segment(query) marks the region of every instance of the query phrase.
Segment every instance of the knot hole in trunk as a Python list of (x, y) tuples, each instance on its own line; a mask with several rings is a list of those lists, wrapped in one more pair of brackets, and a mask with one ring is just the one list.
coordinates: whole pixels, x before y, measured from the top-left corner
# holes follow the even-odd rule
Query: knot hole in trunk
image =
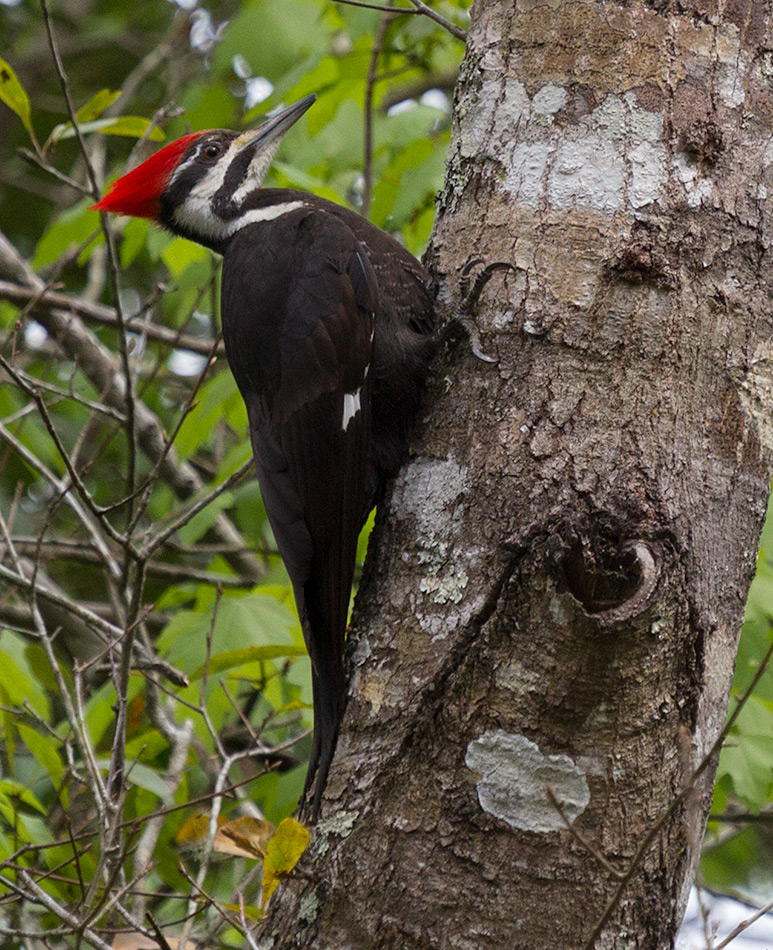
[(595, 532), (569, 538), (560, 562), (560, 568), (566, 588), (581, 605), (587, 613), (602, 623), (611, 623), (627, 619), (644, 610), (654, 594), (660, 574), (662, 557), (659, 546), (641, 539), (621, 538), (607, 528)]

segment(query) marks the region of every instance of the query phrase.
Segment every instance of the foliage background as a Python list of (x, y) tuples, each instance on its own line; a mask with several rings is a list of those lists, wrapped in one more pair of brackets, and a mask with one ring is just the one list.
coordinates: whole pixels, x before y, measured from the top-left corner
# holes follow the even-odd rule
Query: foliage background
[[(19, 298), (21, 280), (0, 282), (0, 459), (0, 562), (8, 571), (0, 580), (0, 928), (41, 934), (63, 925), (62, 907), (94, 936), (116, 946), (120, 929), (136, 942), (145, 909), (168, 934), (177, 934), (193, 914), (212, 942), (238, 943), (261, 905), (258, 854), (265, 846), (264, 825), (249, 826), (252, 837), (214, 867), (198, 859), (209, 828), (189, 822), (226, 784), (245, 783), (216, 804), (227, 818), (248, 817), (277, 825), (293, 811), (302, 787), (311, 721), (309, 671), (290, 591), (251, 472), (245, 412), (219, 349), (218, 262), (208, 251), (135, 220), (103, 223), (90, 206), (87, 169), (69, 120), (40, 5), (0, 1), (0, 54), (13, 68), (30, 97), (37, 154), (19, 117), (0, 105), (0, 230), (51, 290), (66, 292), (86, 307), (78, 319), (130, 380), (137, 406), (145, 406), (174, 444), (159, 455), (133, 449), (132, 420), (110, 403), (84, 361), (55, 342), (40, 309), (41, 287)], [(100, 187), (157, 147), (148, 137), (172, 140), (190, 129), (248, 126), (274, 107), (315, 91), (319, 99), (283, 144), (267, 184), (303, 188), (360, 210), (420, 255), (429, 237), (450, 129), (450, 97), (463, 50), (462, 42), (425, 15), (394, 16), (323, 0), (250, 0), (243, 2), (73, 0), (52, 6), (52, 21), (76, 110), (105, 88), (122, 94), (90, 118), (103, 124), (84, 138)], [(701, 875), (707, 886), (764, 903), (773, 893), (770, 823), (773, 794), (773, 678), (766, 672), (756, 684), (722, 753)], [(751, 683), (769, 644), (773, 598), (773, 519), (768, 519), (747, 611), (734, 687), (739, 695)], [(190, 680), (184, 687), (148, 669), (127, 679), (76, 606), (139, 639)], [(126, 770), (117, 817), (94, 806), (95, 787), (116, 775), (115, 706), (126, 698)], [(465, 0), (443, 0), (433, 8), (462, 28), (466, 25)], [(44, 596), (30, 597), (19, 577), (57, 590), (59, 613)], [(167, 469), (187, 465), (191, 475), (186, 488)], [(42, 403), (61, 442), (57, 446), (41, 412)], [(113, 126), (121, 115), (152, 120)], [(80, 476), (75, 489), (64, 458)], [(194, 513), (197, 500), (211, 496), (211, 503)]]

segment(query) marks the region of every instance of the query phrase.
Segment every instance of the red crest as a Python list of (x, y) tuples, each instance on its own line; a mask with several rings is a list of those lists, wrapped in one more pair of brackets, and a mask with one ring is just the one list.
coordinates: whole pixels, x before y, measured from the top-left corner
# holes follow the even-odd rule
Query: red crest
[(91, 207), (95, 210), (105, 211), (138, 217), (157, 219), (160, 212), (160, 198), (171, 176), (191, 142), (200, 136), (203, 132), (194, 132), (180, 138), (155, 153), (134, 169), (114, 182), (99, 202)]

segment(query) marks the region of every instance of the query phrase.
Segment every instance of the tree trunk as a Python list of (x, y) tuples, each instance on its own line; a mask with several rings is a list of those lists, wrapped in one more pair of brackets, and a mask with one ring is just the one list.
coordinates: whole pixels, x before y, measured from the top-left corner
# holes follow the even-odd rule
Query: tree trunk
[[(694, 775), (722, 729), (742, 614), (770, 485), (770, 214), (765, 191), (773, 182), (770, 11), (760, 2), (666, 4), (476, 0), (455, 106), (455, 128), (429, 258), (440, 284), (443, 309), (472, 311), (495, 366), (475, 358), (463, 334), (442, 349), (413, 452), (377, 525), (353, 627), (351, 698), (323, 814), (300, 876), (278, 893), (263, 938), (265, 947), (480, 950), (484, 948), (666, 948), (672, 945), (699, 852), (716, 762)], [(665, 821), (635, 861), (636, 851), (664, 814)]]

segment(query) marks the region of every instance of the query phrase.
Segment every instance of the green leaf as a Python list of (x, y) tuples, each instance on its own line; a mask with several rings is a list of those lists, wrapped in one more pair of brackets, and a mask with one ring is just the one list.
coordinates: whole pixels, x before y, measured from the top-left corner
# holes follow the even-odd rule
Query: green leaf
[[(126, 778), (129, 783), (150, 792), (159, 798), (167, 805), (173, 804), (173, 797), (169, 787), (163, 779), (156, 771), (144, 764), (135, 761), (126, 763)], [(107, 773), (111, 761), (105, 758), (97, 759), (98, 766)]]
[(146, 219), (131, 218), (123, 230), (120, 248), (120, 256), (121, 268), (126, 269), (134, 261), (146, 244), (149, 228)]
[(43, 814), (47, 814), (47, 810), (38, 800), (31, 790), (19, 782), (9, 779), (0, 781), (0, 795), (4, 796), (9, 800), (14, 798)]
[(308, 829), (293, 818), (288, 817), (281, 822), (267, 845), (263, 869), (263, 884), (262, 907), (264, 907), (283, 877), (290, 873), (295, 866), (308, 845), (310, 837)]
[(209, 260), (210, 253), (204, 248), (190, 241), (180, 238), (174, 238), (161, 250), (161, 257), (174, 278), (178, 279), (185, 270), (192, 264)]
[(197, 513), (185, 524), (178, 529), (178, 536), (183, 544), (188, 545), (196, 543), (212, 526), (220, 514), (231, 506), (233, 502), (233, 494), (229, 491), (224, 491), (210, 502), (207, 506)]
[(21, 120), (34, 143), (35, 137), (31, 121), (31, 111), (29, 97), (12, 68), (5, 60), (0, 59), (0, 98)]
[(113, 91), (106, 88), (96, 93), (89, 101), (76, 112), (76, 118), (79, 124), (83, 124), (91, 121), (95, 119), (119, 98), (121, 91)]
[[(279, 658), (304, 656), (306, 652), (302, 647), (294, 645), (280, 645), (270, 644), (268, 645), (243, 648), (224, 652), (211, 657), (208, 669), (209, 675), (214, 675), (237, 666), (241, 666), (247, 663), (273, 660)], [(191, 681), (199, 679), (204, 675), (205, 665), (201, 665), (191, 677)]]
[(54, 218), (45, 232), (38, 242), (32, 262), (36, 268), (47, 267), (74, 246), (85, 244), (99, 231), (99, 212), (91, 211), (89, 206), (94, 199), (84, 199)]
[[(218, 423), (230, 409), (243, 403), (231, 374), (227, 372), (216, 372), (200, 387), (195, 405), (186, 417), (175, 440), (175, 449), (181, 459), (188, 459), (197, 450), (210, 440)], [(218, 366), (224, 365), (219, 361)]]
[(229, 904), (227, 903), (219, 905), (237, 915), (243, 913), (248, 920), (255, 921), (259, 920), (265, 916), (265, 911), (250, 905), (242, 904)]
[[(151, 127), (151, 120), (140, 116), (125, 116), (110, 120), (110, 124), (100, 130), (105, 134), (139, 138), (145, 135), (147, 129)], [(152, 141), (160, 142), (165, 140), (166, 136), (160, 128), (153, 126), (147, 137)]]
[(58, 789), (63, 778), (64, 770), (58, 751), (58, 744), (49, 736), (45, 736), (23, 723), (17, 722), (16, 727), (24, 744), (44, 770), (49, 777), (54, 787)]
[(732, 781), (735, 792), (747, 808), (756, 813), (769, 802), (773, 783), (773, 743), (770, 738), (773, 733), (773, 704), (753, 696), (747, 700), (721, 752), (718, 775), (728, 774)]
[(30, 667), (25, 653), (26, 643), (23, 637), (8, 630), (3, 630), (0, 636), (0, 667), (2, 671), (2, 685), (10, 704), (23, 708), (26, 701), (41, 718), (48, 720), (50, 713), (48, 700), (45, 693)]
[[(224, 594), (220, 602), (212, 639), (212, 656), (247, 648), (279, 645), (283, 651), (289, 646), (301, 646), (302, 639), (294, 613), (279, 598), (280, 590), (264, 586), (246, 595)], [(211, 607), (203, 611), (181, 611), (170, 622), (159, 638), (158, 648), (170, 662), (190, 675), (201, 669), (206, 659), (206, 639), (212, 623)]]
[(345, 200), (344, 196), (328, 185), (320, 178), (309, 174), (285, 162), (279, 161), (273, 161), (272, 168), (279, 185), (283, 187), (292, 187), (307, 190), (334, 203), (343, 204)]
[[(137, 138), (142, 137), (151, 125), (151, 121), (145, 117), (135, 116), (124, 116), (113, 118), (99, 119), (79, 124), (80, 132), (85, 135), (93, 132)], [(56, 126), (52, 131), (46, 143), (46, 147), (75, 136), (75, 129), (70, 121)], [(153, 127), (148, 136), (152, 141), (165, 141), (165, 136), (161, 129)]]

